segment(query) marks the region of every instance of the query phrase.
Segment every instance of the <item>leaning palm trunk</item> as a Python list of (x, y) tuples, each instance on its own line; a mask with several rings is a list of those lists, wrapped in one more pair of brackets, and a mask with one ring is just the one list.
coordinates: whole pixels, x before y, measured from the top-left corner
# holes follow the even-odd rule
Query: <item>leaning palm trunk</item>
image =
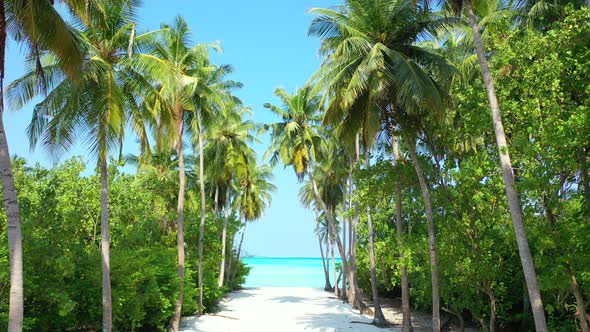
[[(374, 317), (372, 323), (377, 326), (386, 326), (387, 322), (381, 309), (379, 295), (378, 296), (377, 278), (375, 254), (374, 243), (374, 231), (370, 204), (371, 203), (367, 202), (367, 218), (369, 238), (369, 247), (370, 269), (371, 288), (373, 300), (374, 308)], [(367, 170), (370, 166), (370, 156), (368, 152), (366, 154), (366, 162)]]
[(330, 283), (329, 272), (328, 268), (326, 264), (326, 259), (323, 251), (322, 240), (320, 236), (318, 234), (318, 239), (320, 251), (321, 255), (325, 278), (325, 284), (324, 291), (329, 291), (333, 288), (332, 287)]
[(204, 170), (203, 141), (203, 129), (200, 114), (196, 115), (198, 125), (199, 161), (199, 176), (201, 199), (201, 212), (200, 210), (201, 218), (199, 228), (198, 258), (198, 276), (199, 298), (198, 314), (203, 314), (203, 248), (206, 214), (206, 198), (205, 193)]
[[(409, 292), (409, 286), (407, 272), (407, 268), (404, 264), (401, 268), (402, 270), (401, 278), (402, 298), (402, 312), (403, 316), (402, 323), (402, 332), (413, 332), (411, 318)], [(397, 221), (396, 226), (399, 246), (400, 245), (399, 256), (400, 262), (403, 258), (403, 253), (401, 247), (403, 244), (403, 228), (402, 205), (402, 191), (400, 179), (397, 179), (395, 185), (396, 217)], [(392, 147), (395, 163), (398, 165), (401, 159), (397, 136), (392, 136)]]
[(492, 77), (488, 65), (485, 55), (478, 24), (473, 9), (471, 0), (466, 0), (465, 4), (471, 27), (473, 31), (474, 42), (477, 55), (481, 69), (489, 103), (491, 108), (493, 124), (502, 170), (506, 193), (508, 201), (520, 257), (530, 299), (535, 325), (537, 332), (543, 331), (547, 331), (547, 327), (542, 300), (532, 257), (529, 247), (523, 220), (521, 208), (517, 193), (514, 187), (514, 175), (502, 121), (501, 114)]
[(99, 157), (101, 181), (101, 211), (100, 215), (101, 219), (101, 245), (102, 267), (102, 291), (103, 313), (103, 331), (111, 332), (112, 328), (112, 304), (111, 293), (110, 270), (110, 239), (108, 215), (109, 215), (108, 200), (108, 180), (107, 157), (108, 156), (104, 155)]
[(183, 144), (182, 137), (184, 122), (184, 114), (182, 110), (179, 110), (178, 114), (179, 118), (177, 137), (177, 149), (179, 173), (179, 187), (177, 207), (177, 242), (178, 262), (179, 292), (175, 308), (175, 312), (170, 325), (170, 332), (177, 332), (179, 328), (182, 308), (185, 271), (184, 232), (184, 210), (185, 188), (185, 170), (183, 150)]
[[(331, 212), (327, 207), (321, 196), (317, 187), (317, 184), (309, 166), (309, 164), (306, 170), (310, 177), (315, 198), (326, 215), (330, 231), (334, 229), (335, 223), (334, 217)], [(349, 273), (350, 280), (354, 280), (350, 274), (349, 266), (346, 260), (345, 254), (341, 240), (338, 232), (335, 232), (331, 235), (333, 236), (338, 247), (342, 262), (342, 268), (345, 273)], [(362, 311), (366, 310), (366, 305), (362, 301), (358, 292), (358, 288), (353, 287), (352, 291), (354, 300), (353, 306), (357, 308)], [(351, 259), (352, 262), (352, 256)]]
[(10, 288), (8, 322), (8, 331), (22, 331), (23, 327), (24, 307), (23, 284), (22, 229), (21, 231), (20, 215), (10, 157), (9, 149), (3, 122), (4, 103), (3, 102), (3, 82), (5, 70), (6, 26), (5, 5), (3, 0), (0, 4), (0, 172), (5, 211), (7, 218), (7, 227), (9, 251), (10, 273)]
[(218, 288), (223, 286), (225, 271), (226, 259), (226, 253), (227, 231), (228, 222), (230, 207), (229, 205), (230, 201), (230, 192), (229, 185), (226, 191), (225, 204), (225, 211), (223, 228), (222, 233), (222, 251), (221, 256), (220, 271), (218, 281)]
[(233, 280), (237, 272), (240, 261), (240, 258), (242, 246), (244, 239), (245, 232), (246, 230), (247, 222), (248, 221), (244, 220), (244, 225), (241, 236), (239, 244), (235, 262), (234, 266), (232, 270), (231, 280)]
[(424, 173), (416, 153), (414, 140), (410, 140), (407, 134), (404, 136), (418, 179), (425, 206), (426, 217), (428, 225), (429, 248), (431, 264), (432, 299), (433, 312), (432, 319), (433, 331), (439, 332), (441, 328), (440, 323), (440, 303), (439, 288), (438, 265), (436, 243), (435, 227), (433, 217), (432, 205), (429, 190)]

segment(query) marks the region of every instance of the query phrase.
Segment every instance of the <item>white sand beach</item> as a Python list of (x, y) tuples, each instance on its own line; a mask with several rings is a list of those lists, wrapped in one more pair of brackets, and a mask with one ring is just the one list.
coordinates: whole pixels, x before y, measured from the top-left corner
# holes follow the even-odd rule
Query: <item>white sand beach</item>
[(232, 293), (221, 303), (221, 310), (214, 314), (204, 315), (200, 317), (184, 317), (180, 327), (182, 332), (246, 332), (253, 331), (268, 332), (321, 331), (357, 331), (361, 332), (386, 331), (395, 331), (399, 329), (382, 329), (366, 324), (352, 323), (352, 321), (370, 323), (371, 317), (358, 314), (358, 311), (353, 311), (350, 306), (335, 298), (333, 294), (319, 289), (307, 288), (291, 288), (265, 287), (246, 289)]

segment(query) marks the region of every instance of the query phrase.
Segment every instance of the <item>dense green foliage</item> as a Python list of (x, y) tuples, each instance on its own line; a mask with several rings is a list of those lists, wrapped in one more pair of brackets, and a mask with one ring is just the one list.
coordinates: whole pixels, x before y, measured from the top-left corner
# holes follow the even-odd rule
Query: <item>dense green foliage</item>
[[(49, 170), (40, 166), (29, 167), (21, 160), (15, 161), (15, 173), (23, 224), (25, 247), (25, 326), (27, 331), (70, 330), (100, 330), (101, 301), (100, 294), (100, 271), (99, 176), (85, 176), (86, 162), (76, 157)], [(122, 173), (112, 166), (109, 179), (111, 216), (113, 311), (114, 328), (119, 331), (164, 330), (173, 314), (176, 295), (179, 287), (176, 260), (175, 203), (159, 183), (150, 181), (149, 175), (131, 175)], [(205, 255), (204, 304), (207, 310), (213, 309), (216, 303), (226, 292), (239, 286), (248, 270), (241, 265), (233, 284), (218, 289), (217, 277), (220, 261), (222, 220), (209, 213), (205, 238)], [(186, 316), (197, 311), (196, 262), (198, 204), (189, 204), (186, 214), (187, 277), (185, 283), (183, 312)], [(7, 316), (8, 268), (6, 245), (6, 227), (1, 230), (1, 305), (0, 328), (5, 329)], [(229, 219), (228, 233), (231, 240), (241, 225), (233, 214)]]
[[(575, 10), (569, 8), (563, 22), (555, 23), (545, 33), (525, 28), (491, 34), (490, 48), (494, 49), (491, 65), (504, 117), (505, 129), (510, 140), (516, 179), (530, 244), (536, 266), (549, 328), (558, 331), (574, 331), (579, 328), (579, 313), (576, 307), (575, 284), (586, 303), (590, 292), (590, 207), (587, 166), (590, 149), (590, 76), (590, 16), (587, 9)], [(424, 117), (414, 124), (425, 129), (418, 133), (420, 160), (425, 170), (433, 198), (437, 231), (442, 309), (458, 314), (487, 330), (491, 325), (518, 331), (533, 329), (532, 318), (501, 176), (495, 143), (489, 123), (486, 95), (481, 82), (477, 80), (453, 86), (451, 104), (445, 113)], [(369, 169), (355, 170), (355, 182), (360, 192), (356, 198), (362, 206), (370, 204), (374, 212), (379, 288), (382, 293), (398, 295), (400, 265), (396, 247), (394, 190), (396, 179), (404, 182), (403, 207), (405, 228), (404, 262), (409, 268), (413, 308), (424, 310), (431, 307), (427, 230), (419, 188), (409, 160), (393, 168), (388, 143), (378, 153), (379, 162)], [(364, 290), (370, 291), (370, 281), (366, 216), (361, 213), (358, 244), (359, 283)], [(489, 321), (493, 313), (495, 321)]]

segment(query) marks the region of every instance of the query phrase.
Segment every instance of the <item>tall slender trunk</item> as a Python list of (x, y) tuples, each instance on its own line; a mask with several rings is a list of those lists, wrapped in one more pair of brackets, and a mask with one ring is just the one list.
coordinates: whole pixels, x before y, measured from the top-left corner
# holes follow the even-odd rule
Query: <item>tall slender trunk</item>
[(216, 216), (219, 210), (219, 184), (216, 184), (215, 188), (214, 199), (214, 211)]
[(229, 257), (227, 264), (227, 272), (225, 276), (225, 284), (231, 287), (230, 282), (233, 270), (232, 271), (233, 261), (233, 246), (235, 241), (235, 237), (236, 233), (234, 232), (231, 237), (230, 253), (228, 257)]
[(198, 276), (199, 298), (198, 314), (203, 314), (203, 248), (206, 214), (206, 198), (205, 193), (204, 170), (203, 142), (204, 138), (201, 115), (198, 112), (197, 116), (199, 148), (199, 176), (201, 200), (201, 212), (200, 210), (201, 218), (199, 228), (198, 258)]
[(225, 208), (224, 221), (222, 233), (222, 248), (220, 268), (220, 272), (218, 280), (218, 288), (223, 286), (225, 271), (226, 259), (226, 253), (227, 231), (228, 221), (230, 209), (230, 189), (229, 184), (226, 191), (225, 204)]
[(99, 157), (101, 182), (101, 210), (100, 214), (101, 222), (101, 246), (102, 268), (102, 293), (103, 315), (103, 331), (111, 332), (112, 328), (112, 304), (111, 293), (110, 270), (110, 243), (109, 222), (108, 218), (109, 214), (108, 201), (108, 180), (107, 157), (106, 155)]
[[(409, 292), (409, 285), (407, 273), (407, 267), (405, 264), (401, 267), (402, 271), (401, 276), (402, 300), (402, 332), (412, 332), (413, 330), (411, 319)], [(403, 227), (402, 204), (402, 188), (400, 179), (396, 179), (395, 188), (396, 220), (397, 218), (396, 227), (399, 246), (403, 246)], [(397, 166), (401, 162), (401, 157), (399, 147), (398, 137), (394, 135), (392, 138), (392, 148), (394, 157), (394, 161)], [(398, 254), (401, 262), (403, 259), (403, 252), (401, 247)]]
[[(355, 211), (351, 226), (352, 230), (350, 249), (350, 280), (353, 297), (351, 302), (349, 299), (349, 302), (356, 306), (355, 302), (356, 303), (360, 303), (360, 307), (356, 307), (360, 310), (363, 311), (365, 307), (364, 303), (362, 301), (361, 295), (358, 284), (359, 285), (356, 261), (356, 252), (357, 248), (356, 244), (357, 236), (358, 225), (360, 218), (359, 214), (360, 210), (358, 200), (354, 200), (354, 207)], [(357, 133), (355, 140), (355, 161), (358, 161), (360, 158), (360, 135)], [(351, 179), (351, 186), (353, 183)]]
[[(353, 201), (352, 193), (353, 195), (352, 188), (352, 175), (353, 163), (351, 158), (349, 168), (349, 175), (348, 184), (349, 182), (348, 191), (348, 211), (352, 210), (353, 206), (352, 199)], [(348, 222), (349, 220), (349, 238), (348, 253), (347, 257), (351, 262), (352, 266), (351, 252), (353, 244), (353, 225), (352, 216), (349, 212)], [(348, 286), (347, 291), (347, 295), (349, 303), (354, 303), (352, 288), (353, 288), (353, 280), (351, 279)]]
[[(374, 308), (374, 317), (372, 323), (377, 326), (386, 326), (387, 324), (380, 303), (377, 284), (377, 278), (376, 265), (374, 243), (374, 231), (370, 204), (371, 203), (367, 202), (367, 218), (369, 238), (369, 247), (370, 269), (371, 288), (373, 300)], [(366, 166), (368, 170), (370, 167), (370, 155), (367, 149), (366, 154)]]
[(179, 188), (177, 206), (177, 242), (178, 262), (179, 292), (175, 308), (175, 312), (170, 325), (169, 331), (174, 332), (178, 331), (181, 317), (183, 297), (183, 293), (185, 274), (185, 263), (184, 240), (184, 211), (185, 189), (185, 170), (183, 148), (184, 114), (184, 112), (181, 107), (177, 105), (178, 122), (177, 135), (177, 152), (179, 172)]
[[(347, 234), (346, 219), (344, 215), (343, 214), (342, 218), (343, 230), (342, 228), (343, 240), (343, 245), (345, 253), (345, 258), (346, 256), (347, 239), (346, 232)], [(340, 292), (341, 299), (346, 299), (347, 293), (346, 287), (347, 283), (346, 273), (341, 273), (342, 275), (342, 281), (341, 294)], [(344, 198), (343, 206), (343, 210), (346, 205), (346, 198)]]
[(425, 210), (428, 226), (429, 248), (431, 264), (432, 299), (433, 311), (432, 319), (433, 331), (439, 332), (441, 328), (440, 323), (440, 304), (439, 287), (438, 264), (436, 244), (436, 235), (430, 194), (423, 170), (417, 156), (415, 148), (415, 141), (410, 139), (407, 133), (404, 136), (418, 179), (425, 206)]
[(326, 264), (326, 259), (323, 251), (323, 247), (321, 237), (322, 236), (318, 235), (318, 239), (320, 251), (321, 255), (325, 278), (325, 284), (324, 291), (329, 291), (333, 288), (331, 287), (328, 267)]
[(9, 253), (10, 271), (10, 288), (8, 322), (8, 331), (20, 332), (23, 328), (24, 307), (23, 284), (23, 264), (22, 241), (22, 233), (20, 219), (20, 214), (11, 163), (9, 149), (3, 122), (4, 106), (3, 94), (4, 90), (5, 59), (6, 39), (6, 28), (5, 5), (4, 1), (0, 1), (0, 6), (0, 173), (5, 212), (7, 217), (7, 226)]
[(491, 110), (495, 135), (499, 153), (506, 193), (509, 205), (521, 261), (531, 303), (536, 330), (537, 332), (547, 331), (546, 319), (544, 312), (542, 300), (532, 257), (529, 247), (523, 220), (521, 208), (517, 193), (514, 184), (513, 170), (509, 153), (509, 148), (506, 139), (499, 106), (492, 77), (486, 59), (478, 25), (471, 0), (466, 0), (465, 5), (473, 33), (475, 47), (481, 69), (484, 82)]
[(232, 274), (231, 279), (232, 281), (237, 271), (240, 260), (241, 251), (247, 224), (247, 222), (248, 221), (244, 220), (244, 225), (241, 236), (238, 248), (236, 259), (234, 266), (233, 270), (232, 268)]
[[(333, 216), (331, 212), (327, 207), (321, 196), (317, 187), (317, 184), (309, 166), (308, 165), (306, 170), (310, 178), (312, 185), (313, 190), (316, 200), (326, 215), (330, 229), (334, 229), (335, 221)], [(345, 254), (341, 240), (338, 232), (334, 232), (332, 235), (334, 238), (338, 247), (342, 262), (342, 266), (344, 273), (350, 273), (348, 262), (346, 260)], [(355, 301), (352, 305), (362, 311), (366, 310), (366, 305), (362, 301), (358, 292), (358, 288), (355, 290), (353, 286), (353, 290)], [(352, 278), (349, 279), (353, 280)], [(352, 256), (351, 259), (352, 262)]]
[[(329, 256), (330, 250), (330, 246), (328, 238), (326, 238), (325, 258), (327, 275), (328, 279), (328, 282), (330, 279), (330, 275), (329, 277), (330, 271), (330, 260)], [(332, 288), (331, 283), (328, 291), (333, 291), (333, 286)]]
[(337, 279), (337, 274), (335, 261), (334, 252), (334, 241), (330, 241), (330, 251), (332, 263), (332, 269), (334, 284), (334, 292), (336, 297), (339, 297), (339, 291)]
[[(350, 252), (350, 269), (349, 278), (351, 283), (351, 287), (353, 295), (353, 304), (360, 301), (362, 303), (361, 295), (358, 284), (359, 286), (357, 267), (356, 259), (357, 255), (357, 235), (358, 225), (360, 218), (359, 213), (360, 209), (359, 206), (358, 201), (355, 201), (354, 205), (355, 213), (352, 222), (352, 238)], [(358, 309), (363, 310), (359, 307)]]

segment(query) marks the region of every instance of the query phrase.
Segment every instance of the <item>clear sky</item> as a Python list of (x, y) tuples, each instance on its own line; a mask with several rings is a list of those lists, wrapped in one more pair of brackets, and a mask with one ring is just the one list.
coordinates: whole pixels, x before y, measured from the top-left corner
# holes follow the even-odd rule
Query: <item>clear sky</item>
[[(317, 52), (319, 44), (316, 39), (307, 36), (307, 29), (312, 18), (307, 12), (311, 7), (327, 7), (339, 4), (338, 0), (187, 0), (145, 0), (139, 14), (140, 30), (157, 29), (161, 23), (169, 23), (179, 13), (186, 19), (193, 33), (193, 40), (198, 43), (220, 41), (224, 49), (224, 54), (212, 56), (215, 64), (232, 64), (236, 70), (232, 78), (245, 84), (245, 88), (236, 93), (245, 103), (253, 108), (255, 122), (269, 123), (278, 120), (261, 106), (266, 102), (280, 104), (273, 94), (275, 88), (280, 87), (293, 91), (304, 84), (321, 63)], [(299, 185), (292, 170), (277, 166), (274, 172), (274, 182), (278, 189), (274, 194), (272, 204), (261, 220), (248, 225), (244, 247), (245, 251), (250, 255), (273, 257), (319, 257), (317, 240), (314, 235), (313, 214), (299, 205), (298, 196)], [(32, 105), (19, 112), (6, 112), (5, 123), (11, 153), (20, 155), (32, 163), (38, 162), (49, 167), (52, 163), (41, 147), (31, 152), (24, 132), (30, 120)], [(5, 84), (8, 84), (24, 72), (23, 54), (18, 46), (13, 43), (8, 45)], [(82, 144), (74, 147), (69, 155), (85, 155), (91, 166), (95, 161)], [(127, 137), (124, 149), (125, 153), (134, 153), (138, 150), (133, 138)], [(267, 146), (268, 138), (263, 138), (264, 144), (255, 148), (261, 158)]]

